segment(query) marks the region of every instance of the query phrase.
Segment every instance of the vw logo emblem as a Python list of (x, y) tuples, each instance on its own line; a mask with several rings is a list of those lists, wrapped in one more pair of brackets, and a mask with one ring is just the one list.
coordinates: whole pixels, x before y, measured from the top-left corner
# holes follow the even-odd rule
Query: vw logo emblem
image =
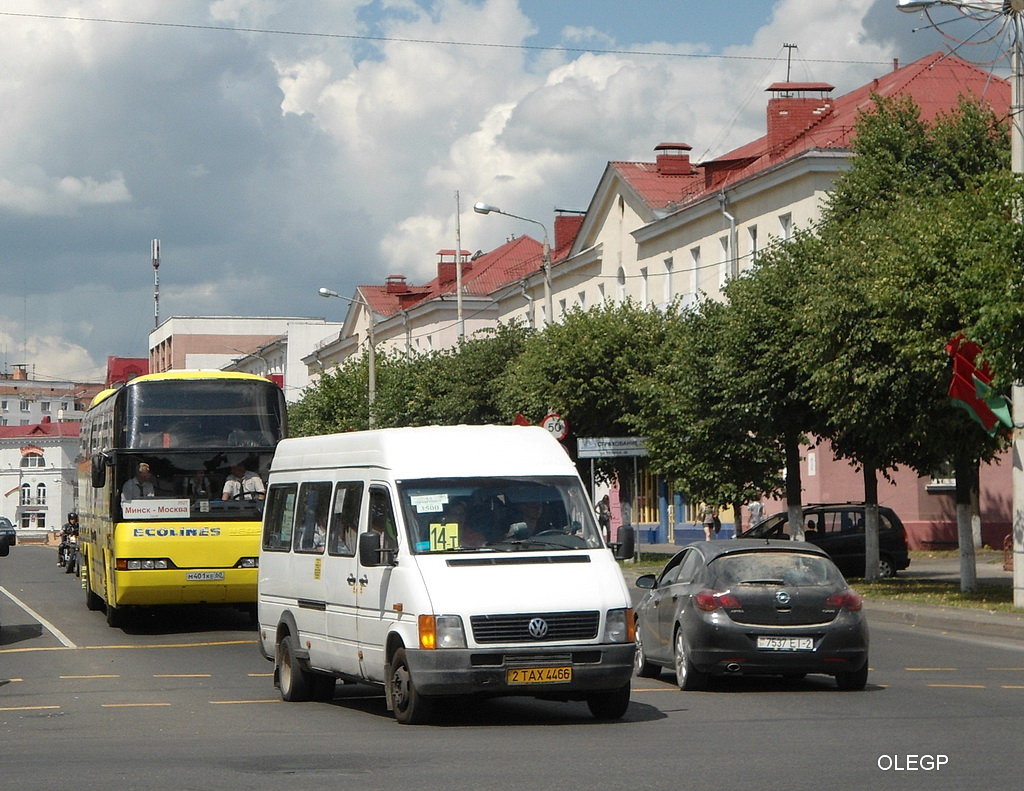
[(529, 622), (528, 629), (531, 636), (536, 639), (542, 639), (548, 635), (548, 625), (544, 619), (540, 618), (534, 618)]
[(779, 604), (786, 605), (790, 603), (791, 597), (789, 593), (785, 590), (781, 590), (776, 592), (775, 597)]

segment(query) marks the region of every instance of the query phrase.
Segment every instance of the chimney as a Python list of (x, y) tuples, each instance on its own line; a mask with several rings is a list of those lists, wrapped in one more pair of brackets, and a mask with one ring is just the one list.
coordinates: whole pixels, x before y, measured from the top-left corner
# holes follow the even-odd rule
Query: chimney
[(689, 153), (692, 147), (684, 143), (661, 143), (655, 146), (657, 171), (661, 175), (667, 176), (692, 175), (694, 171), (691, 165)]
[[(456, 251), (453, 249), (443, 249), (436, 252), (439, 257), (437, 270), (439, 283), (443, 284), (455, 282), (457, 278), (456, 265)], [(460, 250), (460, 257), (463, 277), (472, 269), (472, 264), (468, 259), (470, 255), (470, 251), (466, 250)]]
[[(772, 84), (767, 90), (773, 96), (769, 99), (767, 113), (768, 149), (774, 152), (786, 146), (824, 118), (831, 114), (833, 107), (831, 99), (827, 94), (834, 90), (834, 86), (824, 83), (809, 83), (781, 82)], [(806, 96), (812, 92), (818, 93), (818, 96)]]
[(385, 291), (389, 294), (401, 294), (409, 291), (406, 279), (404, 275), (390, 275), (386, 278)]
[(554, 222), (554, 250), (559, 250), (573, 243), (585, 219), (585, 212), (572, 212), (556, 209), (557, 213)]

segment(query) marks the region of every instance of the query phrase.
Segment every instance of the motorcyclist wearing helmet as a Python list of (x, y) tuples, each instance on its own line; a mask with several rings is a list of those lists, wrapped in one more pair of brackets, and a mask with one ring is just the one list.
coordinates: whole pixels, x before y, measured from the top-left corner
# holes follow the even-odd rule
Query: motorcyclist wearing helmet
[(76, 536), (79, 534), (79, 518), (77, 512), (72, 511), (67, 514), (67, 521), (62, 528), (61, 533), (61, 541), (58, 547), (58, 566), (64, 566), (66, 561), (65, 550), (69, 543), (69, 537), (73, 535)]

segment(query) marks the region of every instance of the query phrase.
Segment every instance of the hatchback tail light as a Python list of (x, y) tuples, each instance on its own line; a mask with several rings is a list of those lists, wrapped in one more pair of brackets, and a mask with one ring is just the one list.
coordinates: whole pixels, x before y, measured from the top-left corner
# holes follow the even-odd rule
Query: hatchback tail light
[(736, 609), (742, 606), (739, 600), (732, 594), (728, 592), (721, 592), (708, 589), (704, 589), (695, 594), (694, 598), (697, 608), (703, 611), (711, 612), (721, 608), (728, 609)]
[(846, 589), (838, 593), (832, 594), (826, 601), (826, 607), (832, 608), (845, 609), (851, 611), (858, 611), (862, 609), (862, 599), (856, 592), (851, 589)]

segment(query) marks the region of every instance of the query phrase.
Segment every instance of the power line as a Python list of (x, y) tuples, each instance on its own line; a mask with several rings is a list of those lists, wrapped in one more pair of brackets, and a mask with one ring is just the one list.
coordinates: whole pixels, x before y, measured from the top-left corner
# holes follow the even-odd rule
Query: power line
[[(647, 50), (609, 49), (544, 45), (514, 44), (396, 37), (266, 28), (232, 27), (191, 23), (184, 23), (92, 17), (24, 13), (0, 11), (1, 16), (46, 20), (128, 25), (171, 29), (260, 34), (268, 35), (394, 43), (398, 43), (553, 52), (623, 55), (654, 57), (730, 60), (743, 61), (775, 61), (775, 57), (672, 52)], [(888, 65), (889, 61), (839, 60), (820, 59), (807, 62), (855, 65)]]

